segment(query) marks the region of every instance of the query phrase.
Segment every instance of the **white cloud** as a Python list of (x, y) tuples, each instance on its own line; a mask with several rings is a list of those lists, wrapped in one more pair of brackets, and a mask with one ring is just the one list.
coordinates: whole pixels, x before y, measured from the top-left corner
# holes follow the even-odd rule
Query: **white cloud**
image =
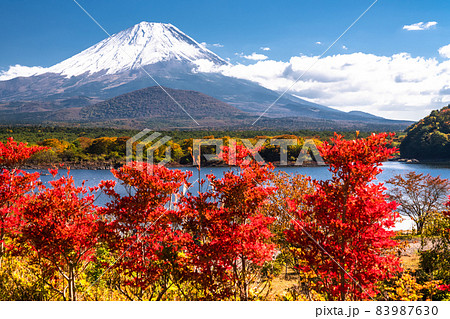
[(254, 52), (250, 55), (242, 55), (242, 57), (246, 59), (251, 60), (259, 61), (268, 59), (268, 57), (267, 56), (263, 54), (259, 54), (255, 52)]
[(36, 66), (31, 67), (23, 66), (16, 64), (18, 65), (10, 66), (8, 70), (0, 72), (0, 81), (3, 81), (11, 79), (17, 77), (25, 77), (42, 74), (46, 72), (47, 68)]
[[(450, 103), (450, 60), (439, 62), (436, 58), (414, 57), (407, 53), (401, 53), (390, 56), (381, 56), (363, 53), (331, 55), (320, 59), (293, 87), (290, 92), (309, 101), (339, 109), (344, 111), (357, 110), (364, 111), (388, 118), (417, 120), (428, 114), (433, 109), (439, 108)], [(209, 70), (213, 72), (220, 72), (225, 75), (254, 81), (267, 88), (281, 92), (289, 88), (302, 73), (306, 70), (316, 61), (317, 57), (302, 55), (293, 57), (288, 61), (261, 60), (249, 65), (240, 64), (224, 66)]]
[(212, 47), (221, 48), (225, 46), (219, 43), (209, 44), (205, 42), (201, 42), (200, 44), (205, 47)]
[(342, 47), (343, 50), (348, 50), (348, 47), (344, 45)]
[(197, 67), (192, 70), (195, 73), (200, 72), (204, 72), (208, 73), (213, 72), (217, 72), (221, 71), (217, 68), (216, 64), (210, 60), (206, 59), (197, 59), (199, 60), (195, 60), (194, 63), (196, 66)]
[(439, 49), (438, 51), (441, 56), (447, 58), (449, 58), (450, 60), (450, 44), (445, 46), (444, 46), (440, 48)]
[(260, 47), (260, 50), (266, 51), (270, 51), (272, 49), (269, 47)]
[(318, 45), (322, 45), (322, 42), (318, 41), (315, 43)]
[(435, 21), (431, 21), (429, 22), (425, 22), (427, 23), (421, 22), (409, 25), (404, 25), (403, 28), (404, 30), (411, 31), (416, 31), (427, 30), (431, 28), (436, 26), (438, 23)]

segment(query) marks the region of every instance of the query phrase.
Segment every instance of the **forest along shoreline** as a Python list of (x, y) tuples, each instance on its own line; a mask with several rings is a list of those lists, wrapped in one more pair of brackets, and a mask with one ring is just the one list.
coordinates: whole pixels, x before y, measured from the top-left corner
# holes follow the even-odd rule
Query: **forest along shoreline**
[[(66, 162), (48, 163), (32, 164), (28, 163), (23, 165), (23, 169), (32, 169), (41, 170), (50, 169), (56, 167), (76, 169), (87, 170), (105, 170), (118, 169), (125, 165), (125, 162), (114, 162), (104, 161), (92, 162)], [(424, 160), (395, 158), (387, 161), (390, 162), (398, 162), (408, 164), (419, 164), (450, 165), (450, 160)], [(294, 161), (289, 161), (287, 165), (282, 165), (278, 162), (269, 162), (276, 167), (318, 167), (324, 165), (319, 165), (314, 161), (306, 161), (301, 165), (296, 164)], [(208, 162), (202, 163), (201, 167), (234, 167), (221, 162), (214, 161), (212, 162)], [(196, 167), (194, 164), (183, 164), (171, 162), (164, 165), (165, 167), (174, 168), (181, 168)]]
[[(24, 164), (22, 167), (25, 169), (37, 169), (35, 170), (50, 169), (56, 167), (66, 168), (69, 167), (72, 169), (99, 170), (103, 170), (118, 169), (125, 165), (125, 162), (114, 162), (101, 161), (97, 162), (62, 162), (52, 163), (30, 164)], [(269, 162), (276, 167), (315, 167), (322, 166), (324, 165), (319, 165), (314, 161), (305, 161), (302, 165), (298, 165), (293, 161), (285, 165), (280, 165), (280, 162)], [(229, 165), (222, 162), (214, 161), (202, 163), (201, 167), (235, 167)], [(190, 164), (185, 164), (175, 163), (171, 162), (164, 165), (165, 167), (174, 168), (178, 168), (197, 167), (196, 165)]]

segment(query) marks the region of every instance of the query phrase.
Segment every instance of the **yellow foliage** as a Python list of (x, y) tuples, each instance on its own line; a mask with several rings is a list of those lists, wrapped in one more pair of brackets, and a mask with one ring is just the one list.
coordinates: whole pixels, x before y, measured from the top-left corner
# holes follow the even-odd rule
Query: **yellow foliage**
[(0, 269), (0, 300), (7, 301), (16, 301), (20, 300), (35, 301), (54, 300), (54, 294), (42, 279), (39, 267), (32, 263), (30, 259), (26, 257), (9, 257), (2, 258), (2, 265)]
[(58, 153), (60, 153), (62, 152), (69, 147), (70, 144), (66, 141), (55, 139), (47, 139), (39, 143), (40, 145), (52, 148), (52, 150)]
[[(402, 276), (394, 281), (392, 285), (384, 284), (382, 285), (381, 289), (384, 293), (382, 295), (389, 300), (402, 301), (412, 301), (423, 300), (425, 297), (427, 301), (436, 291), (439, 284), (442, 282), (439, 280), (430, 281), (423, 284), (417, 283), (416, 279), (411, 274), (404, 272)], [(422, 293), (426, 291), (428, 292), (427, 297)]]

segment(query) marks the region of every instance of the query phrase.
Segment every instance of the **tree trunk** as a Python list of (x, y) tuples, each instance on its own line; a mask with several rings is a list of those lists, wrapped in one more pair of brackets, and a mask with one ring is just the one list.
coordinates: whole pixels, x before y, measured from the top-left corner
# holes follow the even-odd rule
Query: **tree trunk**
[(73, 266), (69, 266), (69, 278), (68, 282), (69, 286), (69, 300), (72, 301), (76, 301), (75, 288), (75, 279), (74, 270)]
[(4, 246), (3, 241), (0, 246), (0, 269), (2, 268), (2, 264), (3, 254)]
[(246, 278), (246, 268), (245, 257), (241, 257), (242, 267), (243, 288), (243, 292), (241, 294), (241, 300), (246, 301), (248, 301), (248, 286)]
[(165, 287), (161, 290), (156, 299), (156, 301), (161, 301), (164, 295), (168, 289), (169, 288), (166, 284)]
[(285, 263), (285, 280), (286, 280), (290, 279), (288, 277), (288, 264), (286, 260)]
[[(345, 278), (346, 274), (344, 270), (345, 269), (340, 269), (340, 282), (341, 288), (340, 297), (341, 301), (345, 301)], [(347, 185), (345, 189), (345, 194), (343, 212), (341, 218), (342, 223), (345, 223), (346, 219), (346, 214), (348, 199), (348, 195), (349, 190)], [(343, 268), (345, 264), (345, 243), (341, 237), (341, 248), (342, 256), (341, 265), (339, 265)]]
[(2, 262), (4, 251), (4, 245), (3, 241), (4, 235), (4, 228), (1, 228), (0, 235), (0, 239), (1, 243), (0, 248), (0, 270), (2, 267)]
[[(341, 301), (345, 301), (345, 274), (344, 270), (341, 269), (340, 273), (341, 273), (340, 283), (341, 287), (340, 298)], [(343, 267), (344, 263), (341, 263), (341, 266)], [(343, 250), (345, 248), (341, 249)], [(341, 245), (343, 246), (343, 244)]]
[(416, 222), (417, 231), (417, 235), (421, 235), (423, 230), (424, 223), (421, 221), (417, 221), (419, 222)]

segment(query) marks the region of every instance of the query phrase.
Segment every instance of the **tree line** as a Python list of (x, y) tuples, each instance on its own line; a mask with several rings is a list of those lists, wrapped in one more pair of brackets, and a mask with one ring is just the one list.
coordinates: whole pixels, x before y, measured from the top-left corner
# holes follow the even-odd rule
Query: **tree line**
[[(17, 141), (47, 147), (44, 151), (34, 154), (27, 163), (37, 166), (42, 165), (46, 166), (58, 163), (65, 163), (71, 165), (86, 164), (86, 166), (98, 164), (105, 166), (115, 166), (124, 165), (126, 158), (126, 142), (132, 136), (136, 135), (140, 131), (132, 130), (123, 130), (91, 128), (44, 127), (33, 126), (29, 127), (0, 127), (0, 141), (6, 142), (8, 137), (13, 137)], [(334, 132), (296, 131), (291, 132), (283, 131), (201, 131), (171, 131), (161, 133), (171, 137), (169, 141), (155, 151), (153, 160), (157, 163), (164, 160), (167, 154), (166, 150), (170, 147), (170, 162), (174, 164), (193, 165), (192, 153), (193, 139), (220, 139), (227, 145), (231, 138), (242, 144), (241, 139), (247, 139), (254, 145), (261, 139), (266, 139), (260, 151), (262, 158), (267, 162), (275, 162), (280, 161), (280, 146), (270, 144), (272, 139), (291, 139), (297, 141), (297, 145), (287, 146), (287, 161), (295, 161), (299, 155), (305, 140), (312, 140), (317, 144), (329, 140), (333, 137)], [(204, 154), (217, 152), (214, 146), (201, 148)], [(338, 133), (348, 139), (356, 138), (356, 132)], [(157, 140), (152, 143), (148, 143), (143, 149), (144, 161), (147, 156), (146, 150), (152, 146)], [(392, 141), (392, 147), (399, 146), (401, 138), (394, 137)], [(360, 136), (365, 137), (370, 134), (363, 131)]]

